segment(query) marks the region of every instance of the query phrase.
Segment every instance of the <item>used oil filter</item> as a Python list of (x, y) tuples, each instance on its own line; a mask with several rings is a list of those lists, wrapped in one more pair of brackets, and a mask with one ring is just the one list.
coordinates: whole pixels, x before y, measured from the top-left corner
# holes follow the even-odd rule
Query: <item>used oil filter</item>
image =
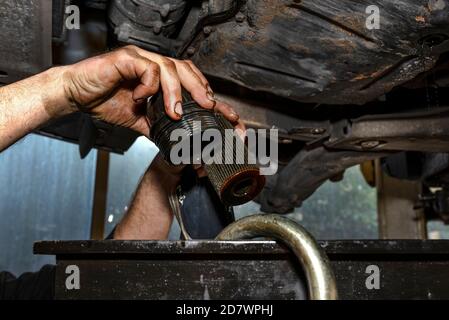
[[(219, 113), (200, 107), (184, 89), (183, 91), (183, 116), (181, 120), (172, 120), (165, 112), (162, 94), (153, 97), (147, 110), (147, 114), (152, 124), (150, 134), (151, 139), (158, 147), (166, 160), (171, 164), (170, 155), (173, 147), (179, 141), (171, 141), (170, 136), (174, 129), (183, 129), (193, 145), (193, 140), (197, 135), (201, 136), (206, 129), (217, 129), (221, 135), (221, 157), (222, 161), (218, 161), (203, 165), (214, 188), (224, 205), (231, 206), (240, 205), (254, 199), (262, 189), (265, 183), (265, 177), (261, 175), (257, 165), (248, 163), (248, 150), (243, 141), (233, 135), (225, 134), (225, 129), (233, 129), (232, 124)], [(190, 150), (191, 160), (201, 156), (202, 149), (208, 145), (202, 141), (199, 154), (195, 154), (194, 149)]]

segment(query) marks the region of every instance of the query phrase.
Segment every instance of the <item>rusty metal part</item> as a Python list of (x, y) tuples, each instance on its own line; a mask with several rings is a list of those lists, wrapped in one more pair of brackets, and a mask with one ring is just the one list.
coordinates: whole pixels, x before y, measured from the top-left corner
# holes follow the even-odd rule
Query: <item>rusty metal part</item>
[(313, 194), (313, 192), (327, 180), (339, 174), (349, 167), (371, 160), (387, 156), (390, 153), (374, 152), (342, 151), (330, 150), (324, 147), (318, 147), (311, 150), (304, 149), (299, 152), (280, 172), (273, 176), (269, 176), (265, 188), (256, 199), (261, 205), (261, 210), (265, 212), (284, 213), (292, 212), (295, 207), (300, 207), (303, 201)]
[[(404, 85), (413, 79), (437, 66), (439, 56), (449, 51), (449, 23), (448, 14), (449, 0), (361, 0), (356, 2), (329, 0), (324, 1), (262, 0), (191, 1), (183, 0), (140, 0), (136, 1), (112, 0), (108, 14), (110, 23), (120, 42), (137, 44), (151, 50), (177, 57), (192, 59), (204, 73), (226, 82), (258, 92), (266, 92), (295, 101), (325, 104), (364, 104), (382, 96), (396, 87)], [(367, 25), (371, 15), (365, 11), (371, 6), (380, 8), (381, 21), (379, 29), (370, 30)]]
[(312, 141), (327, 135), (327, 130), (330, 124), (329, 120), (309, 120), (291, 115), (284, 112), (275, 106), (264, 101), (255, 101), (224, 93), (215, 93), (216, 99), (226, 103), (233, 107), (247, 127), (257, 129), (270, 129), (275, 128), (279, 130), (279, 137), (300, 141)]
[(325, 142), (326, 147), (334, 149), (339, 149), (363, 151), (367, 150), (372, 151), (409, 151), (432, 152), (449, 152), (449, 128), (447, 124), (449, 120), (449, 107), (438, 107), (429, 109), (403, 113), (364, 116), (356, 119), (343, 120), (333, 124), (330, 133), (329, 141)]
[[(189, 46), (196, 48), (195, 55), (190, 58), (207, 74), (258, 92), (271, 92), (294, 101), (334, 104), (364, 104), (407, 82), (435, 66), (441, 53), (448, 51), (449, 21), (446, 13), (449, 7), (449, 0), (428, 1), (439, 4), (433, 6), (422, 0), (362, 0), (354, 2), (329, 0), (323, 1), (303, 0), (299, 3), (282, 0), (249, 0), (244, 4), (238, 17), (216, 25), (214, 34), (209, 36), (199, 33)], [(366, 13), (366, 8), (373, 5), (381, 9), (381, 24), (379, 30), (370, 30), (365, 26), (370, 15)]]
[[(202, 30), (206, 27), (210, 25), (216, 25), (214, 24), (224, 23), (236, 15), (243, 4), (245, 0), (227, 0), (223, 1), (208, 1), (201, 5), (202, 9), (199, 15), (199, 20), (195, 22), (195, 24), (186, 39), (184, 39), (183, 44), (177, 52), (176, 56), (180, 57), (189, 48), (197, 35), (202, 34)], [(209, 36), (209, 34), (203, 34), (205, 37)]]
[(187, 1), (183, 0), (138, 0), (134, 1), (120, 0), (114, 0), (110, 2), (108, 14), (109, 16), (109, 21), (117, 37), (120, 42), (136, 44), (147, 49), (164, 53), (169, 53), (169, 49), (171, 45), (170, 36), (177, 31), (181, 22), (187, 13), (188, 5)]
[[(447, 124), (449, 120), (449, 107), (439, 107), (430, 109), (408, 112), (371, 115), (357, 118), (345, 119), (332, 123), (327, 130), (327, 135), (315, 146), (302, 149), (278, 174), (267, 179), (266, 187), (256, 200), (261, 203), (263, 212), (286, 213), (292, 211), (294, 207), (298, 207), (323, 183), (351, 166), (398, 153), (404, 151), (410, 151), (434, 153), (449, 152), (449, 128)], [(436, 162), (440, 171), (447, 166), (447, 160), (441, 159)], [(430, 176), (422, 174), (423, 181)]]
[(230, 225), (226, 228), (217, 236), (216, 240), (223, 241), (228, 241), (252, 238), (257, 237), (272, 237), (283, 242), (293, 251), (300, 261), (303, 267), (308, 282), (309, 294), (309, 298), (313, 300), (334, 300), (338, 299), (336, 280), (327, 256), (313, 237), (303, 227), (289, 219), (273, 214), (255, 215), (243, 218)]

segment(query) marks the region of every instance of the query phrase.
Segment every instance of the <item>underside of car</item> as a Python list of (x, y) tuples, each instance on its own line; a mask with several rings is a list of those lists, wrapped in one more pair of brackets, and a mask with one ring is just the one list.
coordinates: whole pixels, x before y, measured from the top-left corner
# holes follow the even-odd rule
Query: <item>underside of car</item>
[[(435, 215), (444, 218), (449, 212), (449, 0), (321, 0), (170, 0), (16, 1), (1, 1), (0, 29), (6, 40), (0, 46), (0, 84), (8, 84), (55, 65), (72, 63), (87, 57), (128, 44), (173, 57), (192, 60), (207, 76), (219, 99), (233, 105), (248, 128), (277, 128), (279, 132), (279, 173), (268, 177), (267, 184), (257, 200), (265, 212), (286, 213), (297, 207), (328, 179), (339, 180), (348, 167), (378, 159), (384, 171), (393, 177), (421, 182), (423, 205)], [(120, 153), (125, 153), (139, 135), (127, 129), (111, 126), (79, 113), (57, 121), (40, 130), (40, 134), (78, 143), (82, 157), (94, 147)], [(72, 3), (78, 5), (82, 22), (86, 27), (74, 32), (67, 30), (65, 8)], [(377, 6), (380, 18), (380, 28), (367, 28), (368, 6)], [(45, 16), (51, 6), (52, 18)]]

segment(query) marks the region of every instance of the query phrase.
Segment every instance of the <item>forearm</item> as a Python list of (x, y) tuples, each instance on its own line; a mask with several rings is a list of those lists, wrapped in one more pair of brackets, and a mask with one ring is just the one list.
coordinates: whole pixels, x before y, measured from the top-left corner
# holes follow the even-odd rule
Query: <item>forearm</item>
[(64, 77), (65, 67), (57, 67), (18, 82), (0, 88), (0, 151), (5, 149), (28, 133), (38, 128), (49, 121), (70, 112), (69, 102), (66, 97), (63, 80)]
[(160, 240), (167, 239), (173, 219), (173, 214), (170, 207), (168, 198), (177, 182), (178, 178), (161, 168), (161, 161), (160, 156), (157, 156), (143, 177), (136, 191), (127, 213), (117, 227), (114, 234), (114, 239), (129, 240), (137, 239), (140, 240)]

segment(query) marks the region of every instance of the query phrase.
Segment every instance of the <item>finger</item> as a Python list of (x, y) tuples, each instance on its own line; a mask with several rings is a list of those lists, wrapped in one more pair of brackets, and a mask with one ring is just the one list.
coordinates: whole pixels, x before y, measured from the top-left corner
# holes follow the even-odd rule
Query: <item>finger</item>
[(244, 121), (241, 121), (238, 115), (232, 107), (225, 103), (218, 100), (215, 109), (215, 111), (222, 113), (225, 117), (227, 119), (234, 125), (234, 128), (237, 134), (242, 140), (243, 141), (245, 141), (246, 137), (246, 127), (243, 122)]
[(160, 55), (153, 53), (147, 51), (134, 46), (131, 46), (138, 54), (159, 64), (160, 70), (160, 84), (162, 88), (164, 103), (166, 112), (172, 119), (177, 120), (181, 119), (182, 115), (182, 106), (181, 83), (175, 63), (169, 59)]
[(170, 59), (166, 59), (162, 61), (160, 66), (161, 70), (161, 84), (163, 95), (165, 108), (166, 112), (172, 119), (177, 120), (181, 119), (183, 113), (182, 106), (181, 83), (177, 71), (176, 66)]
[(195, 73), (200, 79), (204, 87), (206, 87), (206, 90), (213, 94), (213, 92), (211, 88), (207, 79), (199, 69), (193, 62), (189, 60), (185, 60), (186, 62)]
[(137, 64), (143, 63), (141, 64), (147, 63), (146, 69), (142, 75), (141, 73), (140, 80), (140, 84), (134, 89), (133, 94), (133, 99), (139, 103), (151, 96), (155, 94), (159, 91), (160, 83), (160, 70), (159, 65), (147, 59), (141, 58), (142, 62), (136, 61)]
[(138, 102), (139, 102), (148, 97), (155, 94), (159, 89), (160, 70), (158, 65), (152, 61), (139, 55), (135, 51), (128, 49), (123, 49), (118, 51), (114, 57), (115, 58), (114, 65), (123, 80), (134, 80), (138, 79), (139, 83), (133, 93), (133, 99)]
[(194, 100), (202, 107), (208, 109), (213, 109), (216, 103), (216, 101), (212, 93), (208, 92), (208, 91), (201, 80), (199, 76), (195, 73), (187, 62), (182, 60), (176, 60), (172, 59), (176, 66), (181, 82), (182, 86), (189, 92)]
[(223, 114), (224, 117), (234, 124), (238, 122), (239, 118), (238, 114), (235, 111), (232, 107), (225, 103), (220, 101), (217, 101), (214, 110)]

